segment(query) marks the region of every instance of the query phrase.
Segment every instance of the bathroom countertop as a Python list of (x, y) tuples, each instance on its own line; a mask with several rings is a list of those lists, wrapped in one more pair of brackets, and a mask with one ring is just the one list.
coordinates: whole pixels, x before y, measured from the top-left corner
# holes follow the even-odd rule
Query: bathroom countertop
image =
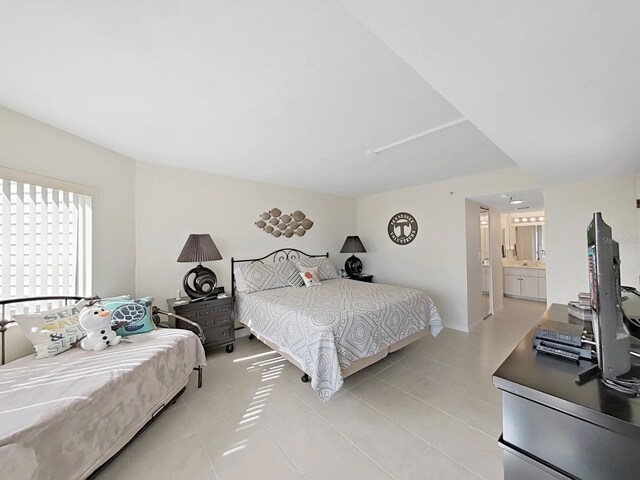
[(546, 265), (528, 265), (508, 264), (503, 264), (503, 268), (518, 268), (531, 269), (542, 270), (546, 270)]

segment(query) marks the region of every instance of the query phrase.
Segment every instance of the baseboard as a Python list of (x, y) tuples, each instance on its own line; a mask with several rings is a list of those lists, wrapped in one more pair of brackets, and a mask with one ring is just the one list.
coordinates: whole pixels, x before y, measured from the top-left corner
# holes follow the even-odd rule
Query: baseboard
[(468, 329), (469, 332), (473, 331), (476, 328), (480, 326), (487, 317), (484, 319), (480, 319), (471, 324)]
[(508, 294), (504, 294), (504, 297), (523, 300), (534, 301), (538, 302), (547, 303), (547, 299), (545, 298), (528, 297), (512, 295)]

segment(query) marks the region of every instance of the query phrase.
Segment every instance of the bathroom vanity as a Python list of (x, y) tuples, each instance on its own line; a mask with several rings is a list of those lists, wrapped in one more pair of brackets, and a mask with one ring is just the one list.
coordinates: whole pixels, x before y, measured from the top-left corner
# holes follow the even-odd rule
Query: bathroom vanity
[(546, 266), (537, 264), (529, 265), (521, 264), (507, 264), (503, 265), (504, 282), (504, 295), (508, 297), (546, 302)]

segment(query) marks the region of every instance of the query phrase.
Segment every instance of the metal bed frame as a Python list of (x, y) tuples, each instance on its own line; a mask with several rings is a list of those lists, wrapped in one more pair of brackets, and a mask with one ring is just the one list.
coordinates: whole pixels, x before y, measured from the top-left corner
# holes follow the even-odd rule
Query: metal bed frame
[(59, 301), (64, 302), (64, 306), (68, 306), (69, 301), (78, 301), (82, 300), (95, 301), (99, 300), (99, 297), (66, 296), (39, 296), (37, 297), (29, 297), (15, 298), (0, 300), (0, 307), (1, 311), (0, 322), (0, 330), (2, 355), (0, 365), (4, 365), (6, 362), (6, 332), (10, 324), (15, 323), (15, 320), (12, 320), (6, 317), (6, 305), (47, 301)]
[[(6, 309), (7, 305), (24, 303), (41, 302), (53, 302), (55, 301), (64, 302), (64, 306), (68, 306), (70, 301), (88, 300), (89, 304), (97, 303), (102, 299), (97, 296), (88, 297), (76, 296), (40, 296), (38, 297), (30, 297), (16, 298), (0, 300), (0, 309), (1, 313), (0, 322), (0, 328), (2, 355), (0, 365), (6, 364), (6, 340), (5, 336), (9, 325), (17, 322), (6, 317)], [(183, 387), (179, 392), (151, 417), (151, 418), (121, 449), (89, 475), (88, 479), (94, 479), (112, 463), (125, 449), (129, 445), (137, 438), (163, 413), (176, 402), (179, 397), (184, 393), (187, 387)], [(201, 342), (204, 343), (205, 339), (204, 331), (200, 325), (190, 320), (175, 314), (161, 310), (157, 306), (152, 306), (152, 319), (156, 325), (161, 328), (171, 328), (170, 326), (161, 324), (160, 319), (160, 315), (164, 315), (169, 318), (179, 319), (193, 327)], [(200, 365), (193, 369), (198, 372), (198, 388), (202, 388), (203, 370)]]
[[(74, 301), (87, 300), (90, 305), (98, 302), (102, 299), (98, 296), (85, 297), (81, 296), (40, 296), (36, 297), (25, 297), (0, 300), (0, 309), (1, 313), (0, 320), (0, 343), (2, 352), (0, 365), (6, 364), (6, 333), (10, 325), (16, 321), (6, 317), (6, 312), (7, 306), (13, 304), (20, 304), (38, 302), (64, 302), (64, 306), (68, 306), (70, 301)], [(164, 315), (170, 318), (179, 319), (194, 328), (201, 342), (204, 343), (205, 339), (204, 331), (198, 323), (175, 314), (161, 310), (154, 306), (152, 309), (152, 318), (155, 324), (161, 328), (170, 328), (170, 326), (161, 324), (160, 319), (160, 315)], [(198, 371), (198, 388), (202, 388), (202, 367), (198, 366), (194, 370)]]
[[(269, 259), (273, 260), (268, 263), (278, 263), (290, 260), (295, 260), (300, 259), (302, 255), (307, 258), (329, 258), (329, 252), (322, 254), (308, 254), (300, 250), (292, 248), (285, 248), (276, 250), (262, 257), (249, 259), (239, 259), (231, 258), (231, 285), (232, 295), (235, 295), (236, 285), (234, 268), (236, 263), (252, 263), (257, 262), (264, 263), (263, 260)], [(302, 382), (306, 383), (309, 382), (310, 378), (306, 372), (301, 378)], [(255, 337), (253, 333), (251, 333), (248, 338), (252, 341)]]
[(265, 263), (262, 261), (271, 257), (272, 259), (271, 263), (278, 263), (290, 260), (300, 259), (302, 255), (307, 258), (320, 258), (322, 257), (329, 258), (329, 252), (322, 254), (308, 254), (297, 249), (289, 248), (285, 248), (283, 249), (279, 249), (268, 254), (262, 257), (250, 259), (237, 259), (231, 258), (232, 295), (233, 293), (234, 295), (236, 286), (235, 281), (235, 275), (234, 268), (236, 263), (251, 263), (256, 262)]

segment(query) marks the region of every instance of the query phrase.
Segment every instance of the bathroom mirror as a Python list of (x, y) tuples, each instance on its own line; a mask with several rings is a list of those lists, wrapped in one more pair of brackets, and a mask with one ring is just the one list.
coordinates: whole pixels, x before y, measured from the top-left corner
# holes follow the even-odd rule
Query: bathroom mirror
[(544, 261), (546, 255), (544, 233), (545, 225), (520, 225), (507, 227), (503, 229), (503, 257), (511, 261)]

